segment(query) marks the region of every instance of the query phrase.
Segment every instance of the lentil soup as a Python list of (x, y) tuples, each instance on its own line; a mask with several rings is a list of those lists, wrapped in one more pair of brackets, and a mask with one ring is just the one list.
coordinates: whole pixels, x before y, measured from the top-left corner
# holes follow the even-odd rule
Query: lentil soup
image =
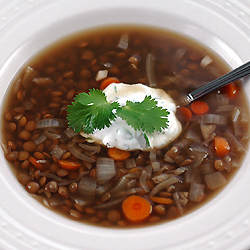
[(177, 106), (176, 115), (182, 126), (182, 131), (179, 137), (163, 148), (155, 148), (145, 151), (139, 150), (116, 152), (100, 144), (91, 142), (68, 127), (67, 118), (67, 107), (73, 102), (76, 95), (94, 88), (103, 90), (111, 82), (130, 84), (141, 83), (150, 87), (163, 89), (177, 102), (187, 93), (227, 72), (226, 66), (218, 56), (201, 45), (184, 37), (166, 31), (150, 28), (132, 27), (110, 27), (87, 32), (70, 37), (53, 45), (25, 64), (13, 81), (4, 108), (2, 123), (2, 145), (6, 157), (19, 181), (31, 195), (47, 207), (76, 220), (107, 227), (132, 227), (169, 221), (180, 217), (196, 209), (207, 202), (225, 186), (239, 168), (247, 149), (249, 133), (248, 116), (249, 112), (240, 83), (233, 83), (200, 99), (199, 101), (185, 107)]

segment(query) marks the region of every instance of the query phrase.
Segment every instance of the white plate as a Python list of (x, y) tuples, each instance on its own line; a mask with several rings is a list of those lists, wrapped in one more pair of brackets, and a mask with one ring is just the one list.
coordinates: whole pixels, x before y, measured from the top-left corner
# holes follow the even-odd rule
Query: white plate
[[(210, 47), (225, 59), (233, 68), (250, 59), (250, 4), (248, 0), (157, 0), (129, 0), (125, 1), (97, 0), (11, 0), (0, 1), (0, 82), (1, 90), (0, 97), (2, 101), (9, 82), (24, 62), (40, 50), (52, 42), (69, 34), (88, 28), (104, 25), (120, 23), (135, 23), (162, 27), (186, 34)], [(250, 188), (250, 173), (248, 165), (250, 155), (248, 155), (242, 167), (227, 187), (209, 203), (196, 211), (172, 222), (156, 226), (139, 229), (109, 229), (90, 226), (72, 221), (53, 212), (42, 206), (27, 194), (17, 181), (10, 170), (1, 151), (0, 161), (0, 249), (6, 250), (10, 249), (27, 250), (31, 249), (48, 250), (105, 249), (152, 250), (156, 249), (181, 250), (205, 250), (214, 249), (241, 250), (250, 248), (250, 196), (248, 192)], [(245, 83), (245, 89), (250, 97), (250, 85)]]

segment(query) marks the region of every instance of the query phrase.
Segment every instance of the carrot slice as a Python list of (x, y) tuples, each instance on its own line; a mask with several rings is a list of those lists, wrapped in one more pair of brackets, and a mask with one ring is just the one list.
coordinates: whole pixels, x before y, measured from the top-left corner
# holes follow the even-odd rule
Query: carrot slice
[(130, 156), (130, 152), (128, 151), (122, 150), (115, 148), (109, 148), (108, 151), (108, 155), (113, 159), (117, 161), (121, 161), (125, 160)]
[(180, 107), (178, 110), (179, 115), (186, 121), (190, 121), (192, 118), (192, 113), (190, 109), (185, 107)]
[(222, 88), (222, 92), (225, 93), (231, 98), (235, 97), (235, 94), (236, 96), (238, 90), (236, 85), (235, 83), (231, 83), (227, 85)]
[(192, 103), (191, 104), (191, 109), (195, 114), (199, 115), (204, 114), (208, 111), (209, 107), (207, 103), (203, 101), (196, 101)]
[(44, 167), (38, 162), (37, 161), (34, 157), (30, 156), (29, 156), (28, 160), (32, 163), (33, 166), (39, 170), (44, 170)]
[(112, 83), (120, 83), (120, 82), (117, 78), (113, 77), (107, 77), (107, 78), (103, 80), (100, 86), (100, 89), (103, 90), (109, 85)]
[(58, 160), (59, 165), (63, 168), (67, 170), (76, 170), (80, 168), (81, 164), (82, 163), (74, 161), (62, 160)]
[(169, 198), (159, 197), (148, 197), (154, 202), (164, 204), (170, 204), (174, 201), (173, 200)]
[(122, 207), (125, 217), (132, 222), (140, 222), (144, 220), (150, 215), (152, 211), (152, 207), (151, 204), (147, 200), (142, 197), (136, 195), (132, 195), (125, 199), (122, 204)]
[(214, 139), (214, 146), (216, 154), (218, 157), (222, 157), (226, 156), (229, 152), (230, 151), (230, 147), (228, 142), (225, 138), (220, 136), (216, 136)]

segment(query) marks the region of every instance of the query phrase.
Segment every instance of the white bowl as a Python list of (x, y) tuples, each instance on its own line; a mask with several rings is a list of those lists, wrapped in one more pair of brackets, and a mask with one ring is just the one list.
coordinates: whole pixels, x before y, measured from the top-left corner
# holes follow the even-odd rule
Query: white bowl
[[(0, 2), (0, 82), (1, 90), (0, 97), (3, 101), (10, 81), (25, 61), (52, 42), (73, 33), (86, 29), (103, 25), (122, 24), (140, 24), (161, 27), (185, 34), (201, 42), (211, 48), (221, 56), (230, 66), (235, 67), (250, 59), (250, 3), (246, 0), (205, 0), (201, 1), (195, 0), (129, 0), (125, 1), (97, 0), (63, 0), (59, 1), (33, 0), (6, 0)], [(194, 212), (172, 222), (138, 229), (109, 229), (87, 225), (70, 220), (47, 209), (30, 196), (17, 181), (10, 169), (1, 150), (0, 155), (0, 249), (47, 249), (62, 249), (68, 250), (87, 249), (137, 249), (199, 250), (214, 249), (240, 250), (250, 248), (250, 196), (248, 192), (250, 188), (250, 173), (248, 165), (250, 154), (248, 154), (242, 166), (236, 175), (223, 191), (207, 204)], [(250, 86), (246, 78), (244, 84), (245, 91), (250, 99)]]

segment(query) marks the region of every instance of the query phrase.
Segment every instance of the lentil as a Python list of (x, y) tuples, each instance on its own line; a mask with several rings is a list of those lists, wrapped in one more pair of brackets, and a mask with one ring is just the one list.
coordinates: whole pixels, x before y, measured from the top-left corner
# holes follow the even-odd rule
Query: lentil
[(27, 182), (26, 189), (29, 193), (34, 194), (38, 192), (39, 188), (40, 188), (38, 183), (36, 182), (29, 182), (28, 184)]

